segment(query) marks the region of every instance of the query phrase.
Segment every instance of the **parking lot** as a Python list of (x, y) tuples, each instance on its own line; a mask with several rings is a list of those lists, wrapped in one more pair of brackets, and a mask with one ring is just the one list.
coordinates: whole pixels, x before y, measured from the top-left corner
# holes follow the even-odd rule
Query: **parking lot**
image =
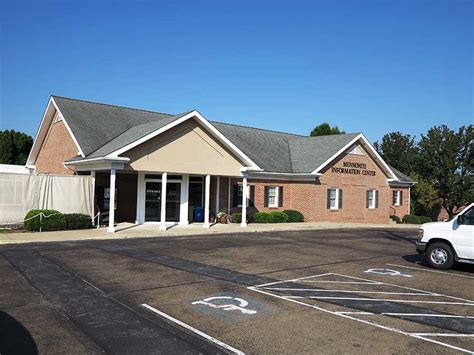
[(474, 266), (460, 265), (449, 271), (439, 271), (428, 268), (414, 248), (416, 230), (381, 230), (346, 229), (154, 238), (13, 245), (0, 247), (0, 353), (198, 353), (431, 353), (435, 351), (446, 353), (474, 352)]

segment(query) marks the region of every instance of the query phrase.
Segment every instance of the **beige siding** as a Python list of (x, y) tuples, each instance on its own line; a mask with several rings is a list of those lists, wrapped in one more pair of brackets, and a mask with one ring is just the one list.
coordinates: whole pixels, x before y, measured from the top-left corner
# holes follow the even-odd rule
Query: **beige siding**
[(240, 161), (202, 127), (194, 120), (189, 120), (136, 147), (122, 155), (130, 158), (129, 168), (133, 170), (139, 171), (155, 171), (159, 172), (163, 171), (175, 173), (208, 174), (226, 176), (240, 176), (240, 168), (244, 166)]

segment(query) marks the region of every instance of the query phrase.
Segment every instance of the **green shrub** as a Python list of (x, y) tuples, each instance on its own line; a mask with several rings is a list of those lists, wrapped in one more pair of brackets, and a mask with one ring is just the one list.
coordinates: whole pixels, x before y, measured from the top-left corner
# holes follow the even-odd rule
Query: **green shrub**
[(302, 222), (304, 221), (304, 217), (302, 213), (298, 211), (294, 210), (285, 210), (283, 211), (288, 217), (288, 222)]
[(288, 222), (289, 218), (287, 214), (285, 212), (281, 211), (271, 211), (270, 214), (272, 218), (272, 222), (270, 223), (284, 223)]
[(240, 213), (233, 213), (231, 216), (232, 223), (241, 223), (242, 221), (242, 214)]
[(66, 226), (65, 229), (70, 230), (85, 229), (89, 229), (93, 227), (91, 218), (89, 215), (77, 213), (73, 213), (71, 214), (64, 214)]
[(390, 219), (394, 221), (398, 224), (402, 223), (401, 222), (401, 221), (399, 217), (395, 215), (391, 215), (390, 218)]
[(273, 223), (273, 218), (271, 213), (263, 212), (256, 212), (253, 217), (253, 221), (256, 223)]
[(404, 216), (402, 220), (404, 222), (402, 223), (413, 224), (420, 224), (420, 221), (418, 217), (414, 215), (410, 215), (408, 214)]
[(418, 216), (420, 224), (432, 222), (433, 221), (431, 217), (425, 216)]
[[(65, 219), (63, 214), (58, 211), (54, 210), (30, 210), (26, 215), (24, 225), (25, 229), (31, 231), (39, 231), (41, 226), (41, 231), (53, 231), (65, 229)], [(43, 217), (38, 216), (32, 219), (26, 220), (40, 213), (43, 213)]]

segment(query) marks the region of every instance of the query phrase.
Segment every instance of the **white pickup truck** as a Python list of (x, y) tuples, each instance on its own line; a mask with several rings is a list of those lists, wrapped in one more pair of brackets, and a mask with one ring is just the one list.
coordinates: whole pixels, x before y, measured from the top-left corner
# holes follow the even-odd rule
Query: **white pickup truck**
[(445, 222), (436, 222), (421, 224), (418, 235), (420, 240), (416, 242), (416, 249), (418, 253), (425, 255), (430, 266), (439, 269), (448, 269), (452, 267), (454, 262), (462, 262), (474, 264), (474, 202), (469, 205), (460, 212), (460, 213), (450, 220)]

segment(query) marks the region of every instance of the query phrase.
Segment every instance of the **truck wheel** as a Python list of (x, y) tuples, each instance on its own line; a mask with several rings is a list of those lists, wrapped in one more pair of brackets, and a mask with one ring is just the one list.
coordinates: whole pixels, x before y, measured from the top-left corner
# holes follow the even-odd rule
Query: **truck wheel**
[(431, 244), (427, 249), (426, 254), (430, 266), (437, 269), (444, 269), (442, 270), (448, 269), (452, 267), (454, 262), (454, 255), (451, 247), (447, 244), (440, 242)]

